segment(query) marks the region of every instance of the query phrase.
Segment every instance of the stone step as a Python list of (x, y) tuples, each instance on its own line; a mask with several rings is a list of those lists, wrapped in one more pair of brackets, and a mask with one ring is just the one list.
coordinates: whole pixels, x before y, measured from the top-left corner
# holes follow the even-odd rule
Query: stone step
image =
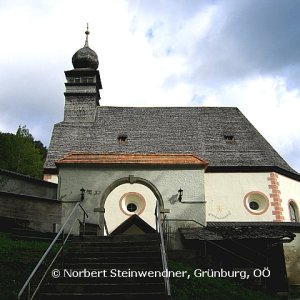
[[(89, 276), (79, 275), (79, 273), (69, 273), (61, 271), (61, 276), (58, 278), (53, 278), (49, 280), (50, 283), (57, 284), (63, 283), (78, 284), (84, 283), (95, 284), (109, 284), (120, 283), (120, 276), (116, 276), (110, 273), (111, 270), (96, 270), (94, 277)], [(123, 276), (121, 282), (126, 283), (164, 283), (164, 278), (159, 276), (159, 275), (151, 277), (145, 276)], [(106, 276), (102, 275), (106, 273)], [(148, 271), (147, 269), (143, 271)], [(161, 275), (161, 271), (159, 270), (159, 271)], [(75, 271), (77, 270), (72, 270)], [(92, 270), (87, 270), (90, 271)]]
[(43, 287), (43, 293), (87, 293), (85, 294), (94, 293), (108, 293), (115, 294), (131, 292), (137, 293), (164, 292), (164, 283), (127, 283), (120, 282), (111, 284), (79, 283), (81, 284), (64, 283), (48, 284)]
[(66, 258), (89, 258), (91, 257), (101, 259), (111, 258), (116, 257), (120, 258), (121, 257), (125, 257), (138, 258), (142, 257), (146, 258), (153, 257), (160, 257), (161, 255), (159, 251), (137, 251), (128, 249), (128, 251), (124, 252), (125, 251), (105, 252), (100, 252), (95, 251), (87, 252), (80, 251), (74, 252), (67, 252)]
[(126, 240), (135, 241), (141, 241), (156, 240), (156, 242), (159, 238), (159, 235), (156, 233), (152, 234), (147, 234), (131, 235), (121, 234), (123, 235), (119, 235), (99, 236), (86, 236), (84, 235), (77, 238), (76, 240), (83, 242), (84, 241), (122, 241)]
[(149, 240), (147, 241), (137, 241), (125, 240), (119, 241), (115, 240), (111, 241), (103, 240), (105, 241), (100, 241), (94, 240), (96, 241), (86, 241), (82, 242), (78, 241), (71, 241), (69, 244), (69, 248), (80, 248), (85, 247), (83, 248), (91, 247), (89, 248), (96, 247), (103, 247), (101, 248), (110, 247), (130, 247), (135, 246), (133, 247), (142, 246), (146, 246), (157, 245), (158, 241)]
[(67, 248), (68, 252), (77, 253), (96, 252), (121, 252), (142, 251), (160, 251), (160, 248), (159, 244), (155, 244), (143, 245), (144, 246), (139, 245), (121, 246), (117, 244), (115, 245), (97, 246), (99, 245), (86, 246), (88, 245), (75, 246), (75, 247), (70, 244)]
[(161, 260), (156, 260), (158, 261), (148, 262), (113, 262), (115, 261), (107, 262), (92, 262), (88, 263), (84, 262), (70, 263), (64, 263), (63, 266), (66, 269), (72, 269), (82, 270), (87, 269), (91, 270), (118, 269), (122, 270), (127, 269), (131, 269), (136, 270), (140, 269), (143, 270), (147, 269), (148, 270), (156, 270), (161, 269), (162, 265)]
[(138, 263), (145, 263), (156, 262), (160, 263), (161, 261), (160, 255), (156, 253), (156, 255), (151, 257), (152, 256), (135, 257), (137, 256), (123, 256), (119, 257), (115, 256), (109, 257), (110, 256), (102, 257), (77, 257), (74, 255), (71, 257), (67, 256), (64, 260), (64, 264), (76, 264), (81, 263), (79, 264), (106, 263), (127, 263), (131, 262)]
[(165, 300), (169, 299), (165, 294), (161, 292), (145, 293), (137, 293), (129, 292), (125, 294), (121, 293), (88, 293), (90, 294), (82, 293), (42, 293), (39, 298), (41, 300), (81, 300), (85, 299), (92, 300), (148, 300)]

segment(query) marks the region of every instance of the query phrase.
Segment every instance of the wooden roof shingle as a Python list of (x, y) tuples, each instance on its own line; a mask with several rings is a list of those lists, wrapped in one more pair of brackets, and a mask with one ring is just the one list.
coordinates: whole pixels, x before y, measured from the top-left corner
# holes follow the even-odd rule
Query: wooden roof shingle
[[(95, 122), (86, 122), (82, 120), (75, 122), (63, 122), (55, 124), (44, 168), (49, 172), (56, 170), (55, 162), (62, 158), (69, 152), (79, 152), (133, 154), (193, 154), (208, 162), (209, 166), (207, 171), (252, 169), (256, 171), (278, 171), (299, 180), (300, 175), (288, 165), (285, 161), (237, 108), (231, 107), (111, 107), (101, 106), (96, 109)], [(126, 143), (120, 143), (118, 139), (119, 135), (127, 137)]]

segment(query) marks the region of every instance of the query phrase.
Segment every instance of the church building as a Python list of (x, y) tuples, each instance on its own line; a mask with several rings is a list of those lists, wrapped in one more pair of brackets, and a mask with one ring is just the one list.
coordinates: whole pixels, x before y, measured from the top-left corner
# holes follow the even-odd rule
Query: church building
[[(286, 162), (236, 107), (117, 107), (101, 105), (100, 91), (102, 87), (97, 54), (89, 47), (88, 41), (89, 31), (86, 31), (86, 39), (84, 47), (78, 50), (72, 57), (73, 69), (66, 71), (64, 120), (54, 126), (44, 170), (44, 180), (58, 184), (58, 200), (62, 202), (62, 222), (76, 202), (80, 201), (89, 216), (88, 223), (98, 229), (98, 235), (108, 235), (121, 232), (134, 234), (155, 230), (155, 210), (159, 209), (162, 218), (168, 218), (170, 231), (176, 235), (171, 243), (174, 248), (179, 247), (182, 240), (204, 242), (210, 239), (214, 241), (237, 239), (255, 239), (262, 238), (274, 241), (281, 247), (283, 242), (290, 242), (284, 253), (291, 256), (287, 266), (295, 281), (300, 282), (300, 273), (292, 270), (296, 263), (299, 271), (299, 238), (295, 228), (299, 228), (300, 186), (300, 174), (290, 167)], [(176, 238), (178, 232), (182, 238)]]
[[(233, 107), (109, 107), (100, 105), (100, 92), (102, 88), (97, 54), (88, 46), (88, 30), (85, 45), (72, 56), (73, 70), (65, 71), (66, 81), (64, 120), (54, 126), (53, 132), (45, 165), (45, 180), (59, 184), (59, 198), (70, 201), (80, 200), (82, 187), (85, 191), (84, 202), (94, 217), (95, 222), (99, 221), (99, 212), (106, 212), (110, 230), (114, 229), (131, 214), (137, 214), (151, 226), (151, 216), (155, 206), (155, 199), (159, 199), (162, 208), (173, 218), (190, 218), (204, 224), (208, 221), (258, 221), (283, 222), (298, 221), (299, 215), (300, 175), (289, 166), (237, 108)], [(115, 214), (113, 220), (109, 219), (109, 214)]]

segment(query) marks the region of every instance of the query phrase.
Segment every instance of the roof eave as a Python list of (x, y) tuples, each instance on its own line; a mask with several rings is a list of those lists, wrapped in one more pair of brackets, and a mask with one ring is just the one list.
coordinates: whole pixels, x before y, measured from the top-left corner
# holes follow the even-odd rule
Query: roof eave
[(103, 154), (99, 153), (81, 153), (71, 152), (61, 159), (55, 162), (56, 166), (58, 167), (62, 165), (76, 165), (80, 164), (91, 165), (132, 165), (155, 166), (159, 165), (170, 166), (195, 166), (199, 166), (202, 168), (206, 169), (208, 165), (207, 162), (192, 154), (127, 154), (113, 153), (115, 154), (107, 153)]
[(295, 180), (300, 181), (300, 174), (298, 174), (295, 170), (295, 173), (289, 171), (281, 168), (277, 166), (213, 166), (209, 165), (206, 170), (207, 173), (247, 173), (251, 172), (256, 173), (270, 172), (274, 172), (279, 174), (290, 178)]

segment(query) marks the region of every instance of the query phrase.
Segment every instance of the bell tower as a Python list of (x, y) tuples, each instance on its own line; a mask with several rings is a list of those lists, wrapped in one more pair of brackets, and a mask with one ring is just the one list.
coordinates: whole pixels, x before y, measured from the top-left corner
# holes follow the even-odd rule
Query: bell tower
[(90, 33), (87, 25), (85, 45), (74, 54), (72, 58), (72, 62), (74, 69), (72, 70), (65, 71), (66, 80), (65, 87), (66, 87), (65, 96), (64, 121), (67, 122), (92, 122), (95, 120), (96, 112), (96, 107), (99, 106), (100, 94), (99, 90), (102, 89), (100, 74), (98, 68), (99, 63), (97, 54), (89, 47), (88, 38)]

